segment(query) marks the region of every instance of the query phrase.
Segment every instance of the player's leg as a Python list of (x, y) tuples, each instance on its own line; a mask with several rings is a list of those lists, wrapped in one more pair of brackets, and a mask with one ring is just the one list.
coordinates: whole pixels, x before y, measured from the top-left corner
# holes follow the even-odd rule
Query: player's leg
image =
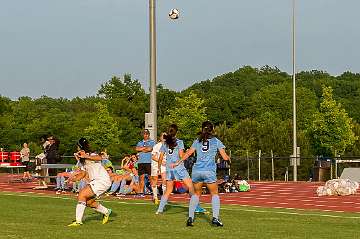
[(212, 202), (211, 200), (212, 205), (212, 209), (213, 215), (212, 224), (215, 226), (223, 226), (223, 224), (220, 220), (219, 218), (220, 204), (220, 199), (218, 193), (218, 186), (216, 182), (214, 183), (209, 183), (207, 184), (207, 188), (208, 188), (212, 197)]
[(157, 204), (158, 200), (158, 192), (157, 187), (158, 177), (157, 175), (155, 176), (151, 176), (150, 180), (152, 181), (150, 181), (151, 185), (153, 194), (154, 203)]
[(82, 225), (82, 220), (85, 209), (86, 208), (88, 199), (94, 197), (95, 194), (94, 193), (90, 186), (91, 185), (88, 185), (82, 189), (79, 193), (78, 198), (78, 202), (76, 208), (76, 220), (72, 223), (67, 226), (77, 226)]
[(162, 184), (162, 188), (163, 194), (166, 190), (166, 167), (162, 166), (161, 167), (161, 174)]
[(195, 211), (198, 206), (199, 206), (199, 199), (201, 195), (203, 183), (202, 182), (198, 182), (193, 184), (194, 192), (195, 193), (191, 195), (191, 198), (189, 204), (189, 216), (188, 220), (186, 224), (188, 226), (193, 226), (194, 219), (195, 215)]
[(173, 190), (174, 183), (173, 180), (168, 180), (167, 182), (166, 189), (165, 193), (162, 195), (159, 207), (156, 213), (156, 214), (160, 214), (163, 213), (165, 205), (167, 204), (168, 199), (171, 194)]
[(87, 204), (87, 206), (93, 208), (95, 211), (100, 213), (103, 214), (103, 219), (102, 224), (104, 224), (108, 222), (110, 214), (112, 213), (112, 210), (103, 206), (103, 205), (96, 201), (94, 197), (90, 199), (88, 199)]

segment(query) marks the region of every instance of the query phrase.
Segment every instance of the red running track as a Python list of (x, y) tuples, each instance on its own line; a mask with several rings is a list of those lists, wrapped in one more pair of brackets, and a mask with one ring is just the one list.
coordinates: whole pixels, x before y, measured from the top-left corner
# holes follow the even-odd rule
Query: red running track
[[(318, 186), (323, 185), (323, 183), (295, 182), (250, 182), (251, 187), (251, 191), (247, 192), (220, 194), (222, 204), (226, 204), (274, 208), (303, 209), (317, 210), (331, 212), (360, 212), (360, 194), (358, 191), (355, 195), (345, 196), (326, 196), (318, 197), (316, 194), (316, 190)], [(0, 192), (29, 192), (37, 194), (46, 194), (55, 196), (55, 192), (52, 190), (34, 190), (33, 188), (39, 184), (36, 181), (28, 183), (9, 183), (10, 175), (8, 174), (0, 174)], [(170, 197), (170, 201), (180, 201), (184, 202), (189, 200), (187, 194), (174, 194)], [(201, 201), (210, 203), (211, 199), (210, 195), (202, 195)], [(134, 199), (134, 196), (128, 196), (121, 199)], [(145, 200), (151, 200), (151, 196), (146, 196)], [(69, 195), (72, 193), (66, 193)]]

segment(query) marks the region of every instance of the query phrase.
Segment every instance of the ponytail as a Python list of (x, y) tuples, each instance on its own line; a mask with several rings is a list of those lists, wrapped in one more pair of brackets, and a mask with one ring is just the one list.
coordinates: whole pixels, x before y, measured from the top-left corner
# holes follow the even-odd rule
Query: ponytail
[(199, 132), (198, 141), (200, 142), (204, 142), (209, 139), (213, 137), (213, 125), (210, 121), (206, 121), (202, 123), (202, 129), (200, 133)]
[(178, 129), (177, 125), (175, 124), (171, 124), (168, 129), (167, 134), (164, 135), (165, 142), (168, 146), (170, 149), (174, 149), (177, 145), (177, 141), (176, 136)]

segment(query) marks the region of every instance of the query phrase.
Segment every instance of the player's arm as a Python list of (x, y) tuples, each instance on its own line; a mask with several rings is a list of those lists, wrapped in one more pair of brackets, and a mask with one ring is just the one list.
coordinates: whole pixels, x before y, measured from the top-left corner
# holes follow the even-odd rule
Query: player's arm
[(152, 154), (152, 160), (156, 162), (159, 162), (160, 161), (157, 153), (153, 153), (155, 154)]
[(67, 181), (71, 181), (75, 182), (79, 181), (84, 178), (86, 177), (86, 171), (80, 170), (75, 172), (73, 172), (75, 173), (71, 175)]
[(227, 153), (226, 153), (224, 148), (220, 148), (222, 149), (219, 149), (219, 152), (222, 157), (225, 161), (230, 161), (230, 158)]
[(181, 156), (181, 158), (183, 161), (188, 159), (190, 156), (194, 154), (195, 150), (195, 149), (196, 148), (192, 147), (186, 151), (186, 153)]
[(84, 152), (79, 155), (81, 156), (79, 157), (84, 158), (88, 160), (95, 161), (102, 161), (103, 159), (101, 155), (91, 155), (87, 154)]
[(182, 162), (188, 158), (188, 157), (185, 159), (183, 159), (186, 154), (185, 154), (183, 149), (180, 149), (179, 152), (179, 160), (177, 160), (173, 165), (172, 163), (170, 167), (174, 168), (178, 166)]
[(160, 174), (161, 172), (161, 167), (163, 162), (164, 156), (164, 152), (160, 152), (157, 162), (158, 162), (158, 170)]

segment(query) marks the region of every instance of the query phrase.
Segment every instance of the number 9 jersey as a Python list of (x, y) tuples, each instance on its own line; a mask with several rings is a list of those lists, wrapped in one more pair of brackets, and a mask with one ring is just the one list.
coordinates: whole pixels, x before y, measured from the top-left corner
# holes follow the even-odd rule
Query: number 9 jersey
[(219, 149), (225, 148), (225, 147), (221, 141), (215, 137), (203, 141), (200, 141), (197, 139), (194, 141), (191, 147), (195, 149), (197, 154), (197, 158), (196, 162), (193, 167), (193, 171), (212, 171), (216, 172), (216, 165), (215, 158)]

